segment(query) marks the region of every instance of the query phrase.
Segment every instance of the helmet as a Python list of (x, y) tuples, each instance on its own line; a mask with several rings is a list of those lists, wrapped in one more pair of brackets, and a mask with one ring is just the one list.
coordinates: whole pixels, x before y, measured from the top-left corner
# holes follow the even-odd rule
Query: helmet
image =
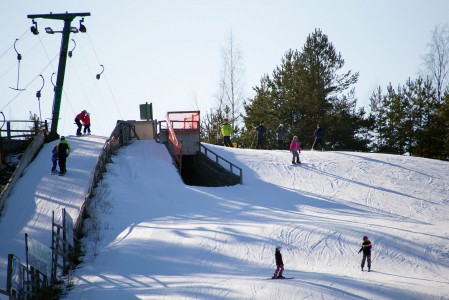
[(368, 238), (368, 236), (364, 236), (363, 239), (363, 240), (367, 240)]
[(227, 121), (228, 121), (228, 118), (226, 117), (222, 120)]
[(61, 136), (60, 140), (61, 138), (61, 140), (65, 140), (65, 136)]
[(280, 246), (276, 246), (275, 250), (277, 250), (277, 251), (281, 249), (281, 247)]
[(296, 136), (294, 136), (293, 139), (298, 139), (298, 137)]
[(87, 110), (85, 110), (81, 111), (86, 114), (87, 112)]
[(281, 124), (280, 123), (279, 127), (283, 127), (285, 125)]
[(90, 116), (90, 113), (86, 113), (87, 116)]

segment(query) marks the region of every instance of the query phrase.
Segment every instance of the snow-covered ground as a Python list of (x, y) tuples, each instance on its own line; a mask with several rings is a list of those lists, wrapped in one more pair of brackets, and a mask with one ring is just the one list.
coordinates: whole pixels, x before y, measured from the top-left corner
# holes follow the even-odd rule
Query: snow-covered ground
[(106, 141), (106, 137), (88, 136), (80, 138), (68, 136), (67, 140), (71, 146), (72, 152), (67, 160), (67, 174), (64, 178), (57, 175), (51, 175), (51, 169), (52, 165), (51, 156), (53, 146), (57, 145), (59, 141), (45, 144), (38, 155), (26, 169), (23, 175), (18, 181), (7, 200), (0, 216), (0, 289), (6, 290), (7, 262), (8, 253), (14, 254), (20, 258), (22, 263), (26, 263), (25, 250), (25, 234), (49, 247), (51, 246), (52, 215), (55, 211), (55, 217), (59, 224), (63, 207), (75, 221), (79, 214), (81, 206), (87, 193), (99, 155)]
[[(302, 151), (301, 155), (302, 165), (292, 166), (289, 151), (232, 149), (208, 145), (216, 152), (243, 168), (244, 184), (231, 187), (196, 187), (183, 184), (164, 146), (151, 141), (138, 141), (121, 149), (105, 175), (90, 206), (91, 216), (85, 226), (90, 230), (84, 241), (86, 255), (72, 277), (73, 287), (65, 299), (381, 299), (449, 299), (449, 163), (421, 158), (366, 153)], [(81, 176), (71, 177), (70, 171), (66, 177), (50, 177), (45, 181), (33, 182), (27, 186), (34, 198), (39, 198), (38, 189), (55, 190), (57, 185), (46, 186), (57, 179), (71, 185), (70, 190), (87, 188)], [(363, 235), (368, 235), (373, 244), (373, 272), (360, 271), (361, 254), (357, 254)], [(286, 269), (283, 275), (295, 278), (291, 280), (270, 280), (274, 267), (274, 246), (281, 246)], [(43, 161), (40, 154), (22, 179), (27, 182), (42, 168), (48, 169), (49, 155), (45, 155), (45, 165), (38, 165)], [(30, 216), (39, 214), (35, 206), (22, 208)], [(71, 160), (74, 168), (82, 157), (73, 156)], [(10, 238), (22, 237), (21, 227)], [(89, 174), (90, 170), (80, 165), (78, 170)], [(34, 225), (40, 229), (40, 218), (35, 218)], [(0, 260), (5, 258), (4, 250), (0, 249)], [(74, 192), (64, 197), (80, 197)], [(7, 219), (9, 205), (2, 219)], [(0, 225), (2, 231), (7, 224), (2, 221)]]

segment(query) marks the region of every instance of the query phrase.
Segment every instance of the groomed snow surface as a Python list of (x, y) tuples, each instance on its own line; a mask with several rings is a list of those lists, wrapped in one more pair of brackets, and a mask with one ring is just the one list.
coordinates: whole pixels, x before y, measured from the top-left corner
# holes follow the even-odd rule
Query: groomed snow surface
[[(65, 299), (352, 299), (449, 299), (449, 163), (421, 158), (369, 153), (301, 151), (301, 165), (290, 165), (291, 157), (289, 151), (233, 149), (210, 145), (205, 145), (242, 168), (244, 184), (230, 187), (201, 187), (184, 185), (175, 168), (165, 146), (152, 141), (137, 141), (119, 150), (89, 204), (90, 216), (85, 225), (87, 236), (82, 240), (86, 256), (71, 277), (72, 287)], [(50, 182), (58, 181), (84, 189), (82, 177), (76, 176), (79, 156), (73, 156), (68, 163), (68, 174), (64, 177), (46, 175)], [(373, 244), (372, 255), (372, 272), (360, 272), (361, 256), (358, 252), (364, 235), (368, 235)], [(273, 249), (281, 245), (285, 268), (284, 276), (295, 278), (290, 280), (269, 280), (275, 268)], [(42, 179), (37, 187), (30, 185), (30, 189), (48, 187)], [(28, 169), (34, 170), (41, 159), (36, 159)], [(50, 154), (46, 153), (45, 168), (50, 166)], [(29, 170), (24, 177), (33, 176)]]

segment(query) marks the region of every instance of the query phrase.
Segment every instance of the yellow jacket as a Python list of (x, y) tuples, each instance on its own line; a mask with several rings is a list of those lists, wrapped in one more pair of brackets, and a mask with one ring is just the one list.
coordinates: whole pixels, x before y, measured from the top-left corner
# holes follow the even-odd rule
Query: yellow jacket
[(222, 136), (231, 136), (233, 134), (233, 130), (231, 125), (228, 123), (224, 123), (221, 128), (221, 132)]

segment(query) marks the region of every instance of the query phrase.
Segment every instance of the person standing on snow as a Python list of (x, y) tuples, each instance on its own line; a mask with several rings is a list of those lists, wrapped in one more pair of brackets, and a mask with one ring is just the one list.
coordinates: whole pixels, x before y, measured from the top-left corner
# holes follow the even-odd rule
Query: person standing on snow
[(281, 123), (278, 128), (277, 128), (275, 132), (276, 132), (277, 137), (278, 145), (279, 150), (284, 150), (284, 147), (285, 137), (288, 132), (284, 127), (283, 123), (282, 125)]
[(363, 256), (361, 264), (361, 268), (362, 272), (363, 272), (365, 264), (365, 261), (367, 261), (368, 271), (369, 273), (371, 269), (371, 251), (372, 245), (369, 239), (368, 240), (368, 236), (364, 236), (361, 248), (358, 252), (359, 253), (363, 251)]
[(71, 148), (69, 144), (66, 140), (64, 136), (61, 136), (60, 142), (58, 146), (58, 152), (59, 166), (60, 170), (59, 175), (64, 175), (66, 172), (66, 160), (68, 156), (69, 156), (71, 152)]
[(312, 146), (312, 150), (315, 150), (315, 144), (319, 144), (320, 146), (320, 150), (323, 151), (324, 151), (324, 140), (323, 142), (324, 134), (323, 129), (321, 128), (319, 124), (318, 123), (317, 128), (314, 133), (315, 138), (314, 142)]
[(255, 129), (257, 133), (258, 143), (257, 141), (256, 149), (262, 149), (264, 145), (266, 136), (266, 128), (264, 125), (264, 121), (261, 121), (259, 127), (258, 125)]
[(57, 162), (58, 158), (58, 149), (57, 145), (55, 145), (52, 151), (52, 167), (51, 171), (52, 173), (56, 173)]
[(84, 119), (88, 111), (84, 110), (76, 116), (75, 121), (75, 122), (78, 127), (76, 134), (78, 136), (82, 135), (81, 131), (82, 129), (82, 122), (84, 122)]
[(90, 117), (90, 113), (86, 113), (86, 114), (83, 121), (84, 127), (84, 134), (86, 134), (90, 135), (91, 134), (90, 125), (91, 127)]
[(233, 133), (233, 131), (232, 127), (228, 122), (228, 118), (225, 118), (223, 119), (224, 123), (221, 127), (221, 134), (223, 137), (224, 146), (231, 147), (233, 147), (230, 138)]
[(292, 160), (292, 164), (298, 163), (296, 164), (301, 164), (300, 160), (299, 159), (299, 154), (301, 150), (299, 141), (297, 136), (294, 136), (292, 141), (290, 145), (290, 152), (291, 152), (293, 156)]
[(283, 279), (286, 278), (282, 275), (284, 270), (284, 265), (282, 255), (280, 251), (281, 247), (277, 246), (275, 249), (275, 255), (276, 269), (271, 279)]

